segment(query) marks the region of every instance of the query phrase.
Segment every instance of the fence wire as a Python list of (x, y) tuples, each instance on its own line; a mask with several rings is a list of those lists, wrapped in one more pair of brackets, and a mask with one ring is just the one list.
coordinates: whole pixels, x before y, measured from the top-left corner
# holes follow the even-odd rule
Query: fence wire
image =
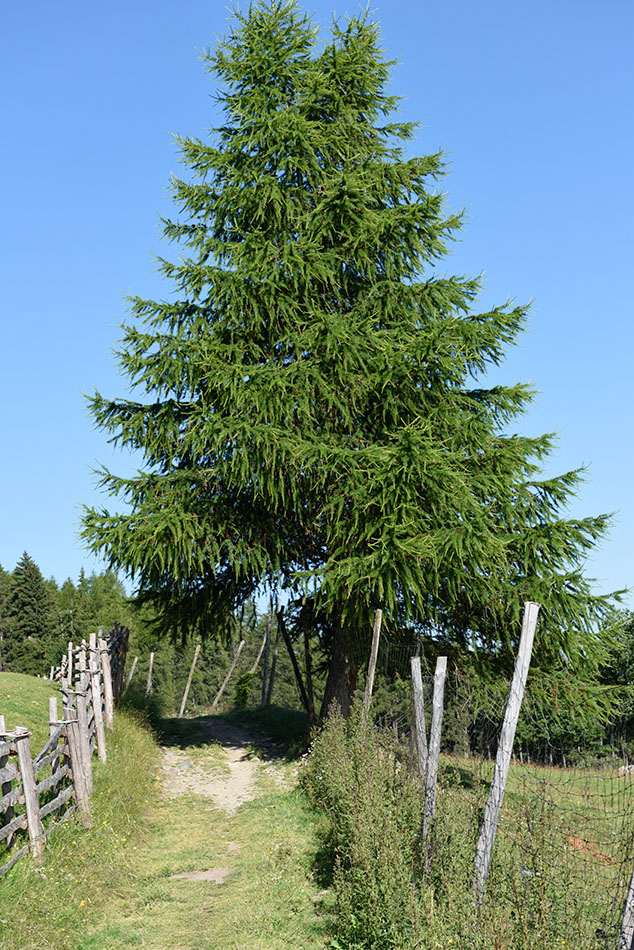
[[(534, 947), (616, 948), (634, 859), (634, 769), (615, 755), (589, 765), (570, 765), (562, 749), (561, 734), (551, 736), (542, 704), (531, 701), (530, 679), (505, 793), (482, 910), (483, 926), (489, 918), (508, 930), (495, 946)], [(450, 670), (447, 677), (437, 800), (437, 815), (430, 841), (430, 874), (437, 881), (462, 876), (464, 889), (470, 889), (477, 841), (493, 777), (497, 741), (507, 702), (510, 678), (484, 686), (464, 673)], [(410, 660), (416, 645), (393, 642), (384, 638), (380, 645), (372, 710), (375, 727), (399, 740), (400, 757), (415, 774)], [(427, 732), (430, 726), (434, 668), (422, 657)], [(539, 735), (539, 743), (525, 741), (530, 734)], [(583, 750), (579, 745), (577, 758), (581, 762)]]

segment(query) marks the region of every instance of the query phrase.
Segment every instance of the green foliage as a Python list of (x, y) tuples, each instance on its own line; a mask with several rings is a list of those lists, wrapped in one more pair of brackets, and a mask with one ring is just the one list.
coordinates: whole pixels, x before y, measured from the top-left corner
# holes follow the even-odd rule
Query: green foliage
[(255, 673), (249, 670), (241, 675), (238, 679), (236, 683), (234, 695), (234, 703), (236, 707), (243, 708), (247, 706), (251, 695)]
[(417, 905), (419, 897), (415, 884), (421, 857), (420, 839), (422, 813), (419, 789), (395, 753), (394, 745), (365, 723), (358, 706), (345, 721), (335, 706), (322, 731), (315, 740), (308, 763), (302, 774), (302, 781), (313, 802), (327, 813), (330, 819), (330, 845), (334, 859), (338, 907), (338, 934), (343, 948), (399, 948), (418, 945), (419, 930)]
[(3, 636), (2, 661), (3, 668), (22, 673), (41, 674), (48, 671), (49, 667), (58, 663), (63, 647), (63, 642), (57, 634), (55, 622), (55, 598), (35, 563), (25, 551), (14, 571), (8, 586), (8, 595), (6, 599), (6, 632)]
[(615, 943), (631, 871), (632, 791), (630, 779), (613, 770), (575, 772), (558, 769), (511, 767), (484, 903), (478, 908), (472, 890), (476, 846), (494, 764), (479, 757), (441, 757), (436, 817), (425, 845), (421, 839), (422, 794), (417, 772), (408, 766), (408, 750), (394, 741), (394, 736), (364, 722), (357, 709), (347, 721), (335, 710), (315, 739), (300, 779), (314, 804), (329, 817), (321, 863), (331, 870), (337, 900), (336, 937), (331, 946), (340, 950), (383, 950), (389, 948), (431, 950), (453, 946), (473, 950), (547, 950), (557, 947), (596, 948), (599, 932)]
[(326, 701), (353, 687), (345, 630), (368, 631), (373, 607), (383, 607), (387, 627), (423, 624), (421, 635), (466, 650), (482, 649), (512, 661), (523, 601), (533, 599), (543, 605), (536, 646), (538, 661), (596, 668), (605, 656), (603, 631), (611, 620), (610, 600), (594, 595), (582, 569), (589, 550), (605, 532), (608, 516), (567, 520), (561, 514), (582, 479), (581, 470), (539, 479), (554, 438), (508, 434), (533, 397), (527, 385), (483, 385), (525, 326), (526, 308), (508, 305), (477, 312), (478, 280), (444, 274), (443, 259), (461, 227), (461, 217), (447, 211), (437, 183), (445, 172), (441, 154), (410, 156), (406, 151), (415, 127), (394, 117), (399, 100), (388, 92), (391, 65), (381, 51), (378, 28), (365, 13), (338, 24), (321, 47), (315, 25), (293, 2), (254, 3), (206, 59), (225, 118), (212, 139), (178, 138), (186, 176), (171, 181), (179, 218), (164, 220), (165, 235), (183, 248), (178, 262), (158, 261), (172, 292), (163, 300), (130, 299), (131, 320), (124, 326), (118, 361), (135, 398), (112, 399), (96, 393), (90, 400), (93, 418), (114, 443), (142, 454), (144, 466), (130, 479), (102, 471), (102, 487), (129, 505), (124, 514), (89, 508), (83, 516), (83, 535), (88, 545), (135, 579), (140, 602), (152, 605), (162, 631), (205, 637), (232, 629), (235, 608), (263, 587), (289, 590), (297, 625), (309, 624), (331, 664)]
[[(146, 806), (153, 793), (155, 770), (159, 750), (142, 719), (128, 711), (116, 715), (114, 735), (108, 734), (108, 763), (94, 765), (95, 790), (91, 803), (94, 822), (92, 830), (83, 829), (75, 819), (60, 827), (46, 840), (46, 869), (36, 869), (30, 858), (23, 858), (0, 882), (0, 902), (2, 906), (2, 950), (31, 950), (36, 947), (74, 950), (81, 944), (99, 916), (109, 917), (114, 899), (127, 899), (136, 886), (132, 869), (134, 854), (147, 835)], [(38, 681), (31, 680), (37, 696)], [(44, 708), (41, 712), (42, 723), (47, 719)]]

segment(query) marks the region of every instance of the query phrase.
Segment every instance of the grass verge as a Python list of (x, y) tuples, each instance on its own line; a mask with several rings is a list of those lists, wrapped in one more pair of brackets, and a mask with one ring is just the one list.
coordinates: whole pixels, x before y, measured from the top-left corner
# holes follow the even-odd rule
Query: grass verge
[(0, 676), (0, 713), (4, 715), (7, 729), (12, 730), (17, 726), (26, 727), (31, 733), (31, 749), (34, 756), (42, 748), (49, 736), (48, 718), (48, 698), (59, 694), (59, 684), (25, 674), (4, 672)]
[[(74, 819), (61, 826), (48, 838), (45, 865), (38, 869), (29, 858), (23, 858), (0, 882), (0, 922), (2, 926), (1, 947), (5, 950), (76, 950), (95, 917), (107, 914), (112, 901), (127, 894), (133, 884), (134, 856), (142, 846), (147, 834), (142, 816), (154, 796), (155, 770), (158, 748), (142, 717), (130, 711), (117, 713), (114, 734), (107, 733), (108, 763), (94, 763), (95, 790), (91, 802), (94, 824), (92, 829), (85, 829)], [(35, 696), (40, 681), (25, 676), (30, 682), (29, 687)], [(47, 683), (47, 696), (52, 687)]]

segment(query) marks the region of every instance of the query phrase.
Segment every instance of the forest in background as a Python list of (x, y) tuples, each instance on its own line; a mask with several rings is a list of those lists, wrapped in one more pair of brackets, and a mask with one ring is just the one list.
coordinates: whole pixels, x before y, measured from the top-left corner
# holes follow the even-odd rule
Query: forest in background
[[(169, 639), (156, 633), (149, 607), (136, 605), (112, 571), (80, 575), (76, 583), (69, 578), (59, 585), (54, 578), (45, 579), (34, 560), (25, 552), (12, 572), (0, 567), (0, 670), (47, 676), (51, 666), (57, 666), (69, 640), (78, 643), (92, 632), (119, 623), (131, 628), (127, 676), (137, 657), (131, 691), (146, 694), (150, 653), (154, 653), (151, 689), (153, 705), (163, 717), (178, 713), (197, 642), (195, 637)], [(623, 611), (609, 662), (603, 667), (599, 681), (590, 683), (571, 673), (529, 676), (527, 697), (518, 728), (517, 753), (551, 764), (593, 763), (618, 757), (634, 762), (634, 616)], [(316, 708), (324, 695), (326, 668), (317, 630), (294, 640), (291, 626), (287, 632), (297, 666), (295, 673), (273, 603), (266, 610), (253, 599), (235, 614), (233, 627), (220, 633), (211, 630), (201, 646), (189, 693), (186, 714), (208, 712), (243, 639), (245, 643), (223, 696), (219, 711), (272, 704), (308, 714), (306, 694), (312, 692), (311, 705)], [(493, 755), (508, 687), (508, 674), (496, 668), (485, 656), (451, 657), (443, 738), (444, 749), (453, 753)], [(408, 661), (414, 644), (391, 635), (381, 641), (374, 704), (375, 719), (403, 733), (409, 729), (411, 696)], [(423, 652), (423, 665), (430, 683), (434, 659)], [(268, 650), (264, 649), (268, 623), (270, 633)], [(359, 631), (359, 644), (368, 639)]]

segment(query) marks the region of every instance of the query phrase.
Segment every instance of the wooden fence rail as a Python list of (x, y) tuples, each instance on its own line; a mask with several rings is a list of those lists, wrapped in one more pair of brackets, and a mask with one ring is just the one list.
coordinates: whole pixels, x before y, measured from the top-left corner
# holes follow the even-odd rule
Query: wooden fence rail
[(34, 756), (30, 745), (31, 733), (20, 725), (8, 731), (4, 716), (0, 714), (0, 876), (8, 872), (22, 856), (29, 853), (39, 862), (44, 860), (46, 841), (52, 831), (77, 811), (85, 826), (91, 824), (89, 795), (92, 791), (92, 755), (96, 749), (100, 761), (106, 761), (106, 728), (112, 729), (114, 708), (122, 690), (129, 631), (117, 625), (105, 636), (92, 635), (89, 644), (69, 645), (59, 667), (51, 669), (50, 679), (60, 682), (63, 707), (62, 719), (58, 718), (57, 697), (50, 697), (48, 711), (49, 739)]

